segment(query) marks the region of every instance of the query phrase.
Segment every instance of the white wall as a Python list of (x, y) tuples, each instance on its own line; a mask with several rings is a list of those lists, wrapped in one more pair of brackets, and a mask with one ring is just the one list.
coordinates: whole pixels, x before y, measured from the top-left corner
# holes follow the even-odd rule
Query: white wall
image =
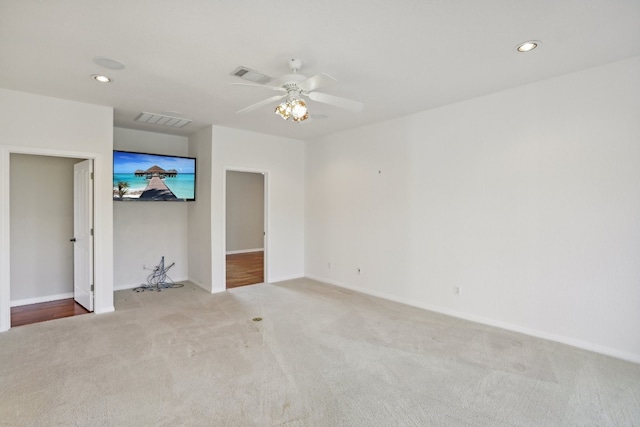
[(189, 136), (189, 156), (196, 157), (197, 166), (196, 189), (196, 201), (188, 203), (188, 245), (189, 267), (188, 274), (189, 280), (208, 291), (212, 291), (212, 193), (211, 189), (212, 147), (212, 128), (208, 127)]
[[(167, 274), (175, 281), (182, 281), (188, 279), (188, 250), (187, 211), (189, 202), (114, 202), (114, 285), (116, 289), (132, 288), (145, 283), (151, 269), (158, 264), (163, 255), (165, 259), (165, 266), (176, 262)], [(114, 128), (114, 149), (119, 150), (168, 155), (189, 156), (189, 139), (185, 137), (121, 128)]]
[(74, 201), (73, 186), (74, 172), (73, 165), (82, 160), (57, 157), (10, 154), (10, 221), (11, 247), (10, 268), (11, 305), (21, 305), (72, 297), (74, 286), (73, 269), (74, 259), (73, 244), (69, 240), (74, 236), (73, 221), (73, 205)]
[(111, 188), (113, 135), (113, 110), (108, 107), (81, 103), (2, 89), (0, 89), (0, 331), (8, 329), (10, 321), (10, 212), (9, 187), (10, 153), (37, 154), (79, 158), (94, 158), (94, 207), (95, 301), (94, 308), (97, 313), (113, 311), (113, 216)]
[[(306, 231), (306, 275), (407, 303), (556, 340), (640, 362), (640, 78), (639, 57), (583, 71), (406, 117), (307, 142)], [(452, 289), (462, 288), (458, 297)]]
[(226, 180), (226, 253), (233, 253), (247, 252), (264, 249), (264, 176), (260, 173), (255, 173), (231, 171), (227, 171)]
[(211, 177), (212, 255), (212, 290), (215, 292), (225, 290), (225, 209), (225, 173), (226, 169), (260, 172), (266, 172), (265, 178), (267, 183), (267, 216), (266, 263), (265, 282), (276, 282), (304, 275), (304, 160), (305, 146), (302, 141), (215, 126), (213, 132), (212, 173)]

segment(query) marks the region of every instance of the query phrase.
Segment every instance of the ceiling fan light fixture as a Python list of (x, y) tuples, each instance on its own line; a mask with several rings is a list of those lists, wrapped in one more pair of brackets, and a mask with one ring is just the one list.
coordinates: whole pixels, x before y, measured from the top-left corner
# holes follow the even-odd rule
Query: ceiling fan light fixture
[(291, 115), (291, 107), (289, 103), (288, 102), (284, 102), (280, 104), (275, 108), (274, 112), (285, 120), (289, 119)]
[(295, 99), (289, 102), (291, 108), (291, 113), (293, 120), (300, 121), (304, 116), (308, 114), (306, 104), (303, 100), (299, 99)]
[(309, 118), (309, 114), (310, 113), (306, 112), (305, 113), (303, 116), (299, 117), (292, 117), (293, 121), (297, 123), (297, 122), (301, 122), (308, 119)]
[(275, 108), (274, 112), (285, 120), (291, 119), (295, 122), (300, 122), (305, 120), (309, 118), (309, 114), (307, 109), (306, 104), (303, 100), (299, 99), (291, 99), (280, 104)]

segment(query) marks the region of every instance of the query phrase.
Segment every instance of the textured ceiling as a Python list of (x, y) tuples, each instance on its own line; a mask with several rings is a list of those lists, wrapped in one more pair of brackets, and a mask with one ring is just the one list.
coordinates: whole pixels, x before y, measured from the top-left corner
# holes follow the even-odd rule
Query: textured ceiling
[[(116, 126), (185, 135), (212, 124), (300, 139), (307, 139), (444, 105), (593, 66), (640, 55), (640, 0), (416, 0), (284, 1), (141, 0), (0, 0), (0, 87), (113, 107)], [(365, 108), (360, 114), (309, 101), (310, 113), (329, 117), (299, 124), (284, 121), (273, 114), (274, 104), (241, 115), (234, 112), (275, 94), (267, 89), (228, 85), (242, 80), (228, 74), (238, 66), (243, 65), (274, 77), (288, 73), (287, 60), (294, 57), (303, 60), (302, 74), (310, 76), (324, 71), (339, 80), (321, 92), (364, 102)], [(142, 111), (184, 116), (194, 121), (182, 129), (136, 123), (134, 119)], [(108, 57), (126, 64), (125, 70), (108, 70), (93, 63), (93, 57)], [(530, 38), (543, 41), (541, 47), (527, 54), (515, 53), (515, 45)], [(111, 84), (98, 84), (89, 77), (97, 72), (114, 78)]]

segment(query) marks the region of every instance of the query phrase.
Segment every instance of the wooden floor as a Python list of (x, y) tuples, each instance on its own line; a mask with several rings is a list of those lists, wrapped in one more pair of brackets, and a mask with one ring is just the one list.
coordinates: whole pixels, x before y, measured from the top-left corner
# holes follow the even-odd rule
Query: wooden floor
[(238, 254), (226, 255), (226, 285), (227, 289), (242, 286), (264, 282), (264, 251), (254, 252)]
[(61, 318), (90, 313), (74, 301), (74, 298), (66, 299), (42, 303), (20, 306), (11, 308), (11, 327), (26, 325)]

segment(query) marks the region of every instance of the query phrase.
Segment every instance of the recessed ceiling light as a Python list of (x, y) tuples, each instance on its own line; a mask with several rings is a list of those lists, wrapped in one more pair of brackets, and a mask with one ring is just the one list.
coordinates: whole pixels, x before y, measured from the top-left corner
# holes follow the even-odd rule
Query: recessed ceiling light
[(519, 52), (528, 52), (533, 50), (538, 47), (541, 43), (540, 41), (536, 40), (530, 40), (519, 44), (515, 49)]
[(92, 77), (97, 81), (101, 83), (108, 83), (112, 81), (109, 77), (102, 75), (97, 75), (92, 75)]

